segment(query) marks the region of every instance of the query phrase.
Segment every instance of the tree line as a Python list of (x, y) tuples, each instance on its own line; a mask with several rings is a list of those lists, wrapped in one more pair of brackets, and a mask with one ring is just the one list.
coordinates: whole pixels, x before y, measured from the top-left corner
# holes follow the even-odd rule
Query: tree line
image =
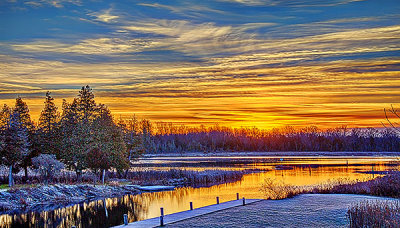
[[(132, 119), (115, 121), (112, 116), (110, 111), (104, 104), (96, 104), (92, 90), (89, 86), (84, 86), (72, 102), (63, 101), (61, 113), (55, 104), (50, 92), (46, 93), (43, 109), (40, 114), (39, 120), (36, 125), (31, 119), (28, 106), (20, 97), (16, 98), (16, 102), (14, 107), (3, 106), (0, 112), (0, 150), (1, 164), (9, 167), (9, 186), (14, 185), (12, 174), (24, 169), (26, 179), (28, 179), (28, 167), (33, 166), (32, 161), (37, 161), (36, 164), (49, 167), (41, 167), (48, 176), (55, 167), (65, 167), (76, 172), (79, 181), (83, 170), (89, 169), (98, 175), (103, 170), (103, 181), (105, 170), (113, 168), (122, 173), (128, 169), (130, 161), (137, 159), (146, 149), (146, 143), (150, 140), (149, 127), (149, 121), (145, 120), (139, 121), (133, 115)], [(41, 156), (41, 154), (52, 155), (64, 164), (61, 165), (47, 156)], [(37, 160), (46, 160), (46, 162), (41, 162)]]
[(385, 128), (381, 129), (373, 128), (354, 128), (350, 129), (345, 126), (323, 130), (315, 126), (311, 126), (297, 129), (291, 126), (287, 126), (279, 129), (266, 130), (255, 128), (236, 128), (222, 127), (217, 125), (209, 127), (202, 126), (198, 127), (172, 126), (172, 124), (164, 123), (156, 123), (159, 127), (153, 137), (154, 148), (151, 150), (158, 153), (194, 152), (243, 151), (265, 152), (274, 151), (347, 151), (351, 152), (366, 151), (400, 151), (400, 138), (398, 132), (392, 128)]

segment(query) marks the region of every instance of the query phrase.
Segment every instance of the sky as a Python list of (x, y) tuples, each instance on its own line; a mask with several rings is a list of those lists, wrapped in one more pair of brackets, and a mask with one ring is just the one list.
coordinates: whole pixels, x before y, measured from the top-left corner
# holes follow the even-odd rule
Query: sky
[(178, 1), (174, 0), (142, 1), (125, 0), (113, 1), (90, 0), (0, 0), (0, 104), (13, 105), (18, 95), (29, 105), (33, 119), (37, 120), (42, 108), (46, 91), (51, 91), (60, 110), (63, 97), (70, 102), (81, 87), (88, 84), (93, 88), (97, 102), (106, 104), (115, 116), (127, 117), (133, 115), (155, 121), (173, 122), (193, 125), (218, 123), (225, 126), (270, 128), (290, 125), (299, 127), (313, 125), (324, 128), (346, 125), (350, 127), (379, 127), (384, 119), (383, 109), (391, 106), (400, 107), (400, 4), (397, 0), (252, 0)]

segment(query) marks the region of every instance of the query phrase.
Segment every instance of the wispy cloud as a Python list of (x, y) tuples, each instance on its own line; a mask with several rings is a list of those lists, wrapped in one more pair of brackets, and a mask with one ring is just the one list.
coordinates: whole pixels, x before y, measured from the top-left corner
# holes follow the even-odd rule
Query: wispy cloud
[(218, 0), (221, 1), (237, 3), (250, 6), (279, 6), (300, 7), (320, 7), (333, 6), (351, 3), (353, 2), (357, 2), (366, 1), (364, 0), (333, 0), (329, 1), (319, 0)]
[(183, 5), (168, 5), (156, 3), (140, 3), (137, 5), (143, 6), (161, 9), (165, 9), (173, 13), (190, 17), (206, 17), (206, 12), (208, 13), (223, 14), (228, 14), (228, 12), (221, 10), (216, 9), (202, 5), (198, 5), (189, 3), (183, 3)]
[[(94, 87), (97, 101), (108, 105), (115, 115), (129, 115), (133, 113), (155, 120), (195, 123), (211, 123), (218, 122), (232, 126), (258, 126), (268, 128), (275, 126), (316, 124), (325, 127), (347, 124), (354, 126), (375, 126), (380, 124), (382, 108), (391, 103), (398, 104), (400, 79), (400, 28), (395, 1), (382, 5), (381, 9), (375, 10), (373, 2), (345, 0), (322, 1), (300, 0), (289, 1), (279, 0), (242, 0), (148, 2), (116, 1), (112, 3), (70, 0), (1, 2), (0, 14), (10, 22), (0, 28), (0, 100), (11, 105), (17, 95), (23, 96), (29, 104), (32, 114), (36, 119), (43, 106), (43, 96), (47, 90), (53, 91), (57, 104), (61, 104), (61, 98), (71, 99), (82, 85), (89, 84)], [(24, 12), (6, 7), (26, 7)]]
[[(81, 0), (36, 0), (34, 1), (24, 1), (24, 4), (30, 6), (36, 7), (51, 6), (58, 8), (60, 8), (64, 7), (65, 4), (70, 4), (79, 5), (83, 4)], [(16, 2), (18, 1), (13, 1)]]
[(111, 23), (117, 21), (117, 20), (119, 17), (118, 15), (114, 15), (111, 13), (112, 9), (111, 8), (98, 12), (90, 13), (87, 15), (94, 17), (96, 21), (100, 21), (106, 23)]
[(11, 44), (11, 46), (15, 51), (35, 53), (39, 53), (48, 52), (77, 54), (94, 55), (109, 55), (123, 53), (130, 53), (139, 52), (147, 48), (152, 46), (152, 41), (148, 41), (144, 39), (131, 39), (109, 38), (98, 38), (96, 39), (87, 39), (83, 40), (76, 44), (70, 44), (62, 43), (55, 41), (36, 41), (28, 43), (20, 44)]

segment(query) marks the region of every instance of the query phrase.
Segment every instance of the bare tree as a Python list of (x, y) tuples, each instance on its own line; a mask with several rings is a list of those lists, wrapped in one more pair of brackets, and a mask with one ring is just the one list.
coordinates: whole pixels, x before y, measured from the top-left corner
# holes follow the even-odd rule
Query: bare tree
[(399, 118), (400, 120), (400, 114), (397, 109), (394, 108), (392, 104), (391, 107), (391, 108), (387, 110), (384, 108), (385, 117), (388, 123), (386, 124), (385, 125), (382, 121), (382, 125), (386, 128), (390, 128), (389, 127), (396, 131), (398, 133), (400, 133), (400, 128), (399, 130), (400, 125), (399, 123), (392, 121), (388, 115), (388, 113), (391, 113), (393, 118), (393, 116)]

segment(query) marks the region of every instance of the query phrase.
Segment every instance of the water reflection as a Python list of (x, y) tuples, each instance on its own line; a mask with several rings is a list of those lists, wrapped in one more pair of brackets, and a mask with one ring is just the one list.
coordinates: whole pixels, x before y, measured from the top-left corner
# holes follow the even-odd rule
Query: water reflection
[[(129, 221), (135, 221), (145, 219), (142, 212), (148, 210), (144, 204), (137, 198), (131, 195), (126, 195), (120, 198), (111, 198), (74, 205), (58, 209), (52, 211), (34, 212), (16, 215), (0, 215), (0, 223), (2, 227), (49, 227), (67, 227), (69, 228), (73, 226), (80, 227), (107, 227), (121, 224), (121, 218), (123, 218), (123, 214), (127, 214)], [(106, 211), (104, 205), (104, 201), (106, 205), (108, 216), (106, 216)]]
[[(240, 197), (253, 198), (262, 198), (263, 196), (259, 189), (265, 178), (271, 178), (288, 184), (299, 185), (310, 185), (323, 183), (329, 180), (344, 178), (351, 180), (365, 180), (373, 178), (377, 175), (360, 173), (364, 171), (384, 171), (392, 168), (390, 165), (394, 158), (308, 158), (303, 160), (299, 158), (287, 158), (283, 161), (277, 160), (261, 160), (255, 159), (241, 163), (227, 164), (224, 168), (233, 168), (237, 169), (256, 168), (270, 171), (245, 175), (241, 181), (208, 187), (196, 188), (187, 187), (165, 192), (145, 193), (133, 196), (129, 195), (119, 198), (109, 198), (105, 200), (108, 216), (107, 218), (103, 200), (101, 200), (74, 205), (50, 211), (36, 212), (14, 215), (0, 215), (0, 223), (2, 227), (106, 227), (123, 224), (123, 214), (127, 214), (129, 222), (136, 221), (159, 216), (161, 206), (165, 209), (165, 215), (189, 209), (189, 203), (193, 202), (194, 208), (214, 204), (218, 195), (221, 202), (236, 199), (236, 193), (240, 193)], [(173, 165), (174, 168), (196, 169), (215, 169), (215, 166), (192, 167), (186, 166)], [(276, 165), (286, 165), (294, 168), (287, 170), (275, 170)], [(159, 170), (172, 167), (160, 167), (156, 165)], [(153, 159), (152, 164), (158, 164)]]

